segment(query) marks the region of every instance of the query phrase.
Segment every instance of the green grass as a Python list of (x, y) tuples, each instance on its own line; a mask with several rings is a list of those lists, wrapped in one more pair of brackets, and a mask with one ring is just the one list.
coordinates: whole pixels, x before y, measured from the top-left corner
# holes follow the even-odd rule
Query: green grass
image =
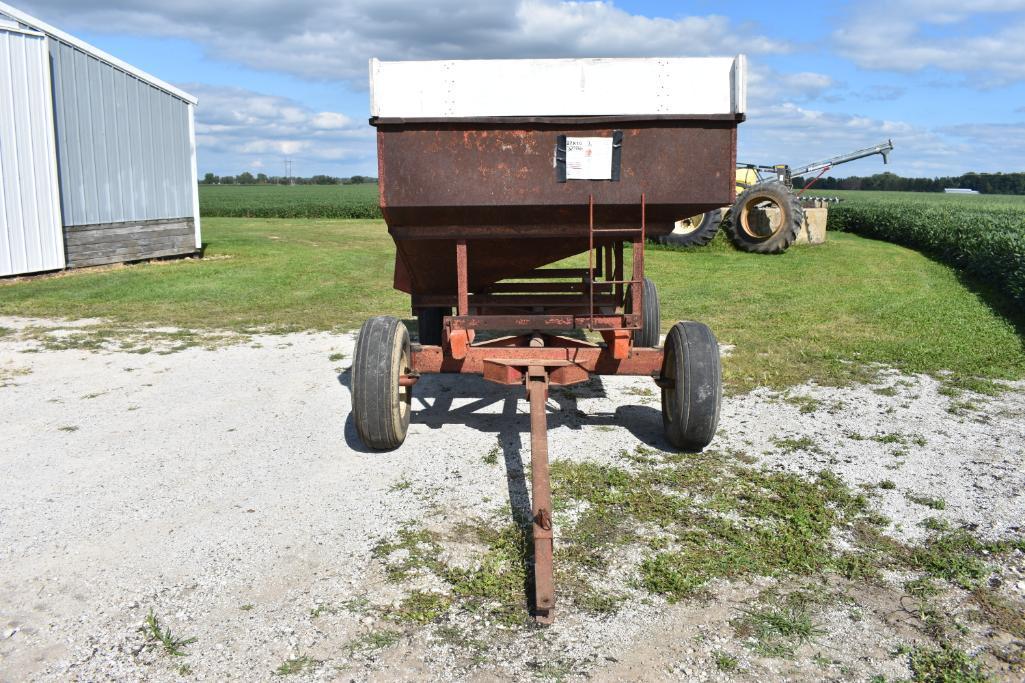
[(945, 195), (919, 195), (904, 193), (897, 197), (885, 196), (890, 193), (855, 193), (829, 211), (829, 226), (830, 230), (843, 230), (912, 247), (988, 282), (1008, 295), (1016, 303), (1018, 312), (1025, 310), (1025, 198), (1004, 196), (952, 197)]
[(105, 271), (78, 271), (59, 277), (0, 284), (0, 313), (74, 318), (103, 317), (130, 324), (148, 323), (206, 329), (261, 327), (296, 329), (357, 328), (365, 318), (379, 313), (406, 314), (409, 299), (390, 287), (395, 248), (381, 221), (342, 221), (231, 219), (204, 220), (204, 238), (209, 244), (204, 259), (145, 264)]
[[(716, 248), (686, 251), (649, 248), (646, 268), (659, 287), (664, 327), (674, 320), (691, 319), (709, 323), (721, 342), (736, 345), (723, 367), (727, 383), (737, 390), (757, 385), (783, 387), (812, 379), (831, 384), (864, 377), (863, 363), (880, 363), (913, 372), (953, 371), (959, 377), (1014, 378), (1025, 376), (1025, 347), (1019, 332), (1021, 320), (1010, 320), (994, 310), (994, 299), (961, 283), (956, 272), (909, 249), (836, 232), (823, 247), (793, 249), (781, 257), (769, 258)], [(382, 222), (353, 220), (281, 220), (212, 218), (205, 221), (206, 258), (91, 271), (0, 284), (0, 314), (68, 318), (101, 317), (129, 327), (147, 323), (202, 329), (354, 329), (373, 314), (408, 316), (408, 297), (391, 288), (394, 248)]]
[(187, 646), (196, 642), (198, 638), (175, 636), (169, 628), (162, 627), (154, 612), (150, 610), (139, 630), (142, 632), (148, 644), (160, 645), (166, 654), (176, 657), (188, 656), (185, 650)]
[(200, 186), (199, 191), (201, 215), (205, 217), (317, 218), (338, 218), (369, 219), (380, 218), (378, 185), (374, 183), (357, 185), (247, 186)]

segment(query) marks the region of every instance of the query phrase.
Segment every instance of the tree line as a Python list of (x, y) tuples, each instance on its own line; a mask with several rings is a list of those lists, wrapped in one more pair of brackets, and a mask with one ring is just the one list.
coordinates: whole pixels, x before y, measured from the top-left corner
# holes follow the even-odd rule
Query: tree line
[(325, 175), (316, 175), (309, 177), (299, 177), (269, 176), (263, 173), (253, 174), (249, 172), (244, 172), (236, 176), (220, 176), (207, 172), (198, 184), (205, 185), (351, 185), (377, 182), (377, 178), (357, 175), (346, 178), (336, 177)]
[[(975, 190), (984, 194), (997, 194), (1020, 195), (1025, 194), (1025, 173), (968, 173), (958, 176), (930, 178), (906, 178), (887, 172), (864, 177), (852, 176), (844, 178), (822, 177), (812, 187), (823, 190), (861, 190), (884, 191), (939, 192), (947, 188), (958, 188)], [(793, 182), (795, 187), (804, 187), (812, 178), (795, 178)]]

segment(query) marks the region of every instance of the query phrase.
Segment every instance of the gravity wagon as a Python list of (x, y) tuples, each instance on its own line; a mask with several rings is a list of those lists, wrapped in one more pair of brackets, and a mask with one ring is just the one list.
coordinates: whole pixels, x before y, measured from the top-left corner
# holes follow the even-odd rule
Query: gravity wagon
[[(745, 58), (731, 58), (508, 60), (400, 62), (370, 61), (372, 124), (377, 130), (381, 210), (396, 247), (394, 288), (409, 294), (418, 325), (418, 344), (398, 319), (384, 316), (368, 319), (359, 333), (352, 372), (353, 419), (360, 438), (371, 449), (393, 449), (405, 441), (416, 383), (425, 373), (470, 373), (500, 384), (525, 387), (530, 406), (532, 500), (536, 620), (550, 623), (554, 609), (552, 508), (548, 465), (546, 403), (549, 387), (584, 382), (593, 374), (650, 376), (661, 389), (665, 436), (677, 449), (700, 450), (712, 440), (719, 418), (721, 371), (717, 341), (708, 326), (698, 322), (675, 322), (660, 348), (660, 305), (655, 284), (644, 275), (645, 240), (671, 233), (679, 216), (696, 215), (734, 202), (737, 128), (745, 112)], [(587, 266), (566, 267), (558, 261), (587, 253)]]

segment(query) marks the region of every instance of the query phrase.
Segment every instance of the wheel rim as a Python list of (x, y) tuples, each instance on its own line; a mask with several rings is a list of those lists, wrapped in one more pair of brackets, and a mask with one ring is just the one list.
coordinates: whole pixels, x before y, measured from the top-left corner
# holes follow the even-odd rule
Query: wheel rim
[(696, 231), (700, 226), (703, 218), (703, 214), (698, 215), (676, 221), (674, 225), (675, 226), (672, 234), (681, 235), (689, 235)]
[[(407, 424), (410, 418), (411, 408), (411, 402), (413, 390), (413, 386), (402, 386), (400, 383), (399, 388), (398, 405), (399, 417), (402, 424)], [(410, 345), (407, 343), (402, 345), (402, 351), (399, 366), (399, 377), (410, 375), (413, 371), (411, 363), (411, 352)]]
[(750, 238), (759, 241), (767, 240), (776, 234), (784, 227), (784, 212), (782, 207), (771, 197), (764, 195), (756, 195), (745, 201), (740, 211), (739, 222), (742, 231)]

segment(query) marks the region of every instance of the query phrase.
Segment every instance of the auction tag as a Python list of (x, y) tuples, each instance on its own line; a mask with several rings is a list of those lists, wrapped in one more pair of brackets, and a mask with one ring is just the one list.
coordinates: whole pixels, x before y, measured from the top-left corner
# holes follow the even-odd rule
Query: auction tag
[(566, 180), (612, 180), (613, 151), (613, 137), (566, 137)]

